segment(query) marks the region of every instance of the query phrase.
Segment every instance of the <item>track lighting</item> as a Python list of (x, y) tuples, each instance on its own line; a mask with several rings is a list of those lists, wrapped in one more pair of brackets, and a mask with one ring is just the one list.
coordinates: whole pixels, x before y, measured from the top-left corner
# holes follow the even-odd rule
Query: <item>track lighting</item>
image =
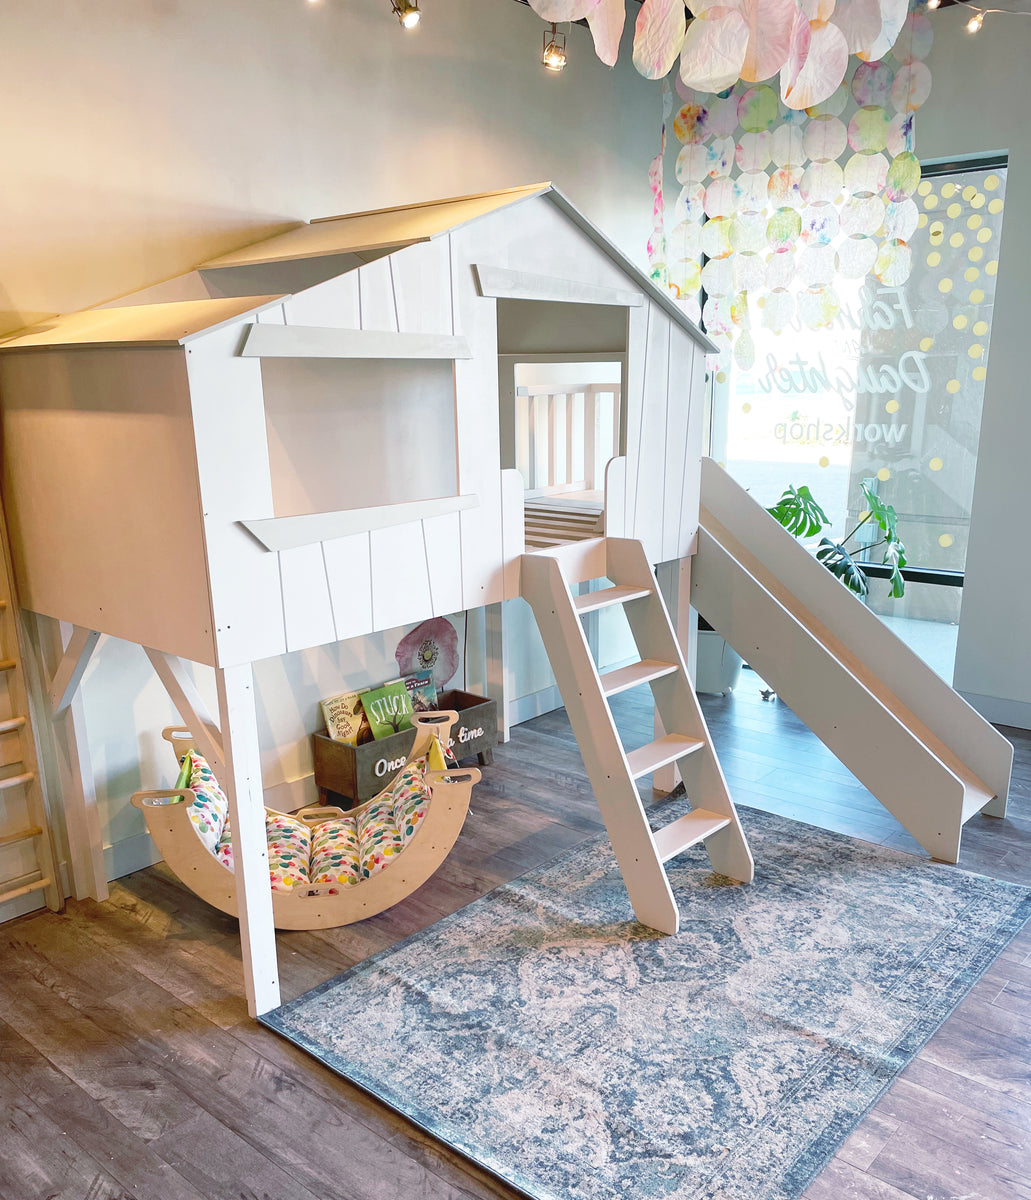
[(392, 8), (400, 23), (405, 29), (411, 29), (419, 24), (421, 14), (416, 0), (391, 0)]
[(543, 48), (541, 61), (545, 68), (553, 72), (560, 72), (567, 64), (566, 46), (566, 37), (564, 33), (558, 33), (556, 24), (552, 22), (550, 33), (545, 31), (543, 37)]

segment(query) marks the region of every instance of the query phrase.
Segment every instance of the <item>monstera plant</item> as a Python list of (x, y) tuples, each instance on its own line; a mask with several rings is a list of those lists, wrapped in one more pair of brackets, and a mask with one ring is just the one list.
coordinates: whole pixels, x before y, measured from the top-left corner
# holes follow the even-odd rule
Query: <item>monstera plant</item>
[[(816, 558), (844, 584), (861, 598), (866, 598), (868, 587), (866, 577), (854, 555), (861, 551), (865, 553), (883, 546), (882, 563), (890, 569), (889, 583), (892, 598), (904, 596), (905, 583), (900, 569), (906, 565), (905, 547), (897, 533), (897, 516), (894, 507), (883, 502), (864, 480), (862, 487), (867, 508), (859, 521), (839, 543), (826, 536), (821, 537), (815, 551)], [(798, 487), (788, 486), (775, 506), (766, 509), (789, 533), (800, 538), (812, 538), (831, 522), (806, 486)], [(882, 535), (875, 542), (856, 545), (850, 551), (848, 544), (862, 527), (871, 521), (875, 523)]]

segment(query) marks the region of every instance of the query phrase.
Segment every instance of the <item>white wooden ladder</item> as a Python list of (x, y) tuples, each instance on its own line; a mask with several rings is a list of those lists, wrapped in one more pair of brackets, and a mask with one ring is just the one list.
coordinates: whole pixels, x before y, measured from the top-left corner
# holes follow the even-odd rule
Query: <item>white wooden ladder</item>
[(41, 891), (48, 907), (57, 912), (63, 907), (63, 893), (57, 869), (57, 858), (40, 777), (19, 635), (19, 617), (6, 531), (0, 519), (0, 701), (0, 922), (36, 906), (14, 903)]
[[(522, 559), (522, 593), (532, 608), (638, 922), (667, 934), (678, 932), (679, 916), (664, 864), (691, 846), (703, 841), (715, 871), (745, 883), (753, 878), (753, 862), (651, 566), (641, 543), (633, 539), (598, 538), (525, 554)], [(623, 605), (641, 661), (600, 675), (581, 624), (582, 616), (611, 605)], [(650, 684), (664, 736), (628, 753), (618, 733), (607, 698), (642, 684)], [(676, 763), (693, 810), (662, 828), (652, 832), (636, 781), (671, 763)], [(574, 586), (601, 579), (606, 586), (574, 595)]]

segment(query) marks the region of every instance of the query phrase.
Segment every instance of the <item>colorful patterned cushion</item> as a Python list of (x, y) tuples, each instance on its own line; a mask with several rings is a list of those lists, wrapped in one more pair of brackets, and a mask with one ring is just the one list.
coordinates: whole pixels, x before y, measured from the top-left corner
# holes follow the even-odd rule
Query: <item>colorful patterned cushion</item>
[(228, 800), (215, 778), (205, 759), (194, 751), (189, 751), (184, 758), (181, 779), (188, 774), (189, 783), (182, 785), (194, 792), (196, 798), (188, 806), (189, 817), (206, 848), (212, 853), (216, 852), (228, 815)]
[(312, 883), (339, 883), (350, 886), (359, 882), (362, 878), (358, 835), (354, 819), (347, 816), (318, 824), (313, 831), (311, 847), (310, 878)]
[(404, 845), (410, 840), (427, 814), (432, 793), (421, 769), (411, 766), (403, 770), (395, 781), (391, 796), (394, 822)]
[[(270, 880), (272, 889), (278, 891), (292, 891), (297, 885), (309, 883), (309, 861), (311, 854), (311, 832), (306, 824), (288, 815), (266, 810), (266, 832), (268, 843)], [(214, 852), (219, 861), (230, 870), (234, 870), (234, 863), (231, 827), (226, 824)]]

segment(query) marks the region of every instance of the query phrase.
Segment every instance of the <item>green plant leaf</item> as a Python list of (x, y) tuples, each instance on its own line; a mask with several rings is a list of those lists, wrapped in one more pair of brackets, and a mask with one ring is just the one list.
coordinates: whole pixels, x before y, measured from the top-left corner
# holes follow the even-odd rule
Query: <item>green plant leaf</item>
[(867, 483), (863, 481), (862, 488), (869, 512), (874, 520), (884, 533), (889, 541), (897, 538), (897, 514), (893, 506), (882, 501)]
[(853, 558), (843, 546), (823, 536), (816, 551), (816, 558), (848, 588), (861, 598), (865, 598), (867, 591), (866, 578)]
[(883, 563), (892, 567), (892, 573), (889, 579), (892, 597), (897, 599), (903, 597), (905, 589), (905, 582), (900, 569), (906, 565), (906, 558), (905, 545), (896, 537), (888, 539), (884, 552)]
[(772, 516), (790, 533), (797, 537), (811, 537), (820, 532), (822, 528), (830, 523), (825, 513), (813, 497), (808, 487), (804, 485), (797, 489), (792, 485), (787, 488), (776, 505), (765, 510)]

